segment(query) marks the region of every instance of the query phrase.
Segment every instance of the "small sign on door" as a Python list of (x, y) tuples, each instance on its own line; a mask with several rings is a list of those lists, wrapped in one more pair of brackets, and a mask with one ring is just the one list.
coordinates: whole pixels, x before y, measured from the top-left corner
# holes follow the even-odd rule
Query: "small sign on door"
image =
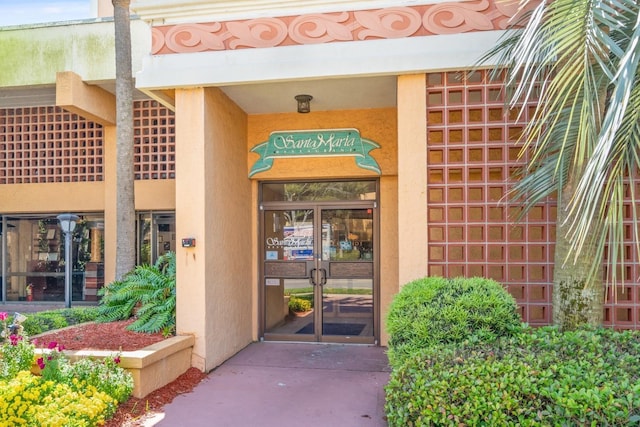
[(265, 281), (265, 285), (268, 286), (279, 286), (280, 284), (280, 279), (274, 278), (266, 278)]

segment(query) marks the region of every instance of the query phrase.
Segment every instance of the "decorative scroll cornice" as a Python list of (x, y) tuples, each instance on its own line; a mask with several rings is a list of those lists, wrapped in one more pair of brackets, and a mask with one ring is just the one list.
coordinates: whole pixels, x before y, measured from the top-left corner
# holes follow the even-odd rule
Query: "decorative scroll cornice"
[(503, 30), (518, 12), (518, 0), (499, 1), (493, 0), (476, 0), (463, 2), (451, 2), (428, 5), (330, 13), (316, 13), (297, 16), (205, 23), (158, 26), (152, 28), (152, 54), (163, 54), (197, 52), (312, 44), (375, 39), (385, 39), (496, 30)]

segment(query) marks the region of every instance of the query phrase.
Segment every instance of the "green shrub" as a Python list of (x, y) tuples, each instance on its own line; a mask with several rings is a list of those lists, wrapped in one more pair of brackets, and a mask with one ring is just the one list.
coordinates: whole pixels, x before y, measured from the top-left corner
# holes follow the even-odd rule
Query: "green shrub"
[(296, 312), (306, 312), (311, 310), (312, 306), (311, 302), (307, 299), (291, 295), (289, 301), (288, 306), (291, 311)]
[(64, 382), (74, 385), (76, 380), (85, 383), (94, 387), (99, 391), (105, 393), (113, 398), (118, 402), (124, 402), (130, 397), (134, 387), (134, 382), (132, 374), (119, 366), (120, 358), (117, 354), (117, 356), (107, 357), (101, 360), (97, 359), (85, 358), (79, 360), (66, 366)]
[(68, 308), (56, 310), (44, 311), (36, 313), (30, 313), (25, 321), (23, 322), (24, 332), (27, 336), (32, 336), (44, 333), (49, 331), (95, 320), (98, 314), (97, 307), (79, 307), (75, 308)]
[(463, 278), (447, 279), (439, 277), (427, 277), (406, 284), (393, 300), (386, 321), (386, 325), (389, 336), (389, 359), (392, 366), (401, 363), (404, 358), (422, 349), (443, 344), (460, 342), (471, 337), (484, 341), (490, 341), (502, 335), (509, 335), (519, 330), (521, 326), (521, 319), (518, 313), (515, 300), (500, 284), (490, 279), (476, 278)]
[(640, 335), (638, 331), (616, 332), (608, 329), (584, 330), (562, 333), (551, 327), (535, 330), (531, 329), (511, 337), (503, 337), (491, 343), (477, 341), (430, 347), (406, 359), (402, 365), (394, 369), (386, 389), (387, 397), (386, 412), (390, 426), (458, 426), (462, 425), (539, 426), (619, 426), (638, 425), (640, 419)]
[(95, 321), (98, 315), (98, 307), (75, 307), (71, 308), (59, 310), (61, 313), (67, 320), (70, 325), (88, 322)]
[(98, 292), (102, 297), (98, 310), (97, 322), (107, 322), (128, 319), (135, 315), (137, 319), (127, 327), (131, 331), (153, 333), (161, 331), (166, 335), (173, 333), (175, 326), (176, 302), (176, 264), (175, 253), (169, 252), (158, 258), (154, 266), (146, 265), (138, 266), (120, 281), (115, 281), (107, 285)]
[(82, 358), (72, 363), (68, 356), (62, 351), (63, 347), (52, 342), (46, 354), (36, 360), (41, 372), (41, 376), (44, 380), (67, 384), (74, 388), (79, 384), (88, 385), (94, 387), (99, 391), (107, 394), (118, 402), (125, 402), (130, 396), (134, 386), (133, 377), (131, 373), (119, 366), (120, 360), (119, 354), (99, 359), (89, 358)]

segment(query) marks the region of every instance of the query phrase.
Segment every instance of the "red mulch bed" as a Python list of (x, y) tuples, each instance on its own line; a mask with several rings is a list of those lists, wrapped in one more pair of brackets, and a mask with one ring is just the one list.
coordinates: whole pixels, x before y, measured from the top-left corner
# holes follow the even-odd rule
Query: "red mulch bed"
[(175, 397), (182, 394), (191, 392), (195, 386), (205, 378), (207, 375), (196, 368), (190, 368), (176, 380), (140, 399), (132, 397), (126, 402), (120, 405), (117, 411), (112, 418), (105, 423), (104, 427), (133, 427), (142, 426), (145, 419), (155, 413), (162, 412), (162, 408), (167, 404), (172, 402)]
[[(46, 347), (48, 343), (53, 341), (63, 345), (65, 349), (72, 350), (92, 349), (97, 350), (131, 351), (140, 349), (163, 340), (165, 338), (159, 333), (154, 334), (138, 333), (126, 330), (126, 326), (133, 321), (123, 321), (106, 323), (86, 324), (42, 335), (37, 338), (39, 347)], [(195, 368), (191, 368), (172, 382), (141, 399), (133, 397), (119, 406), (115, 415), (105, 423), (105, 427), (129, 427), (142, 426), (145, 419), (151, 414), (161, 412), (162, 408), (173, 400), (177, 395), (191, 392), (195, 386), (205, 378), (206, 374)]]
[(39, 347), (46, 347), (50, 342), (54, 341), (63, 345), (66, 350), (86, 350), (90, 349), (97, 350), (130, 351), (138, 350), (145, 347), (163, 340), (164, 338), (161, 333), (150, 334), (133, 332), (125, 328), (134, 321), (132, 320), (104, 323), (89, 323), (56, 331), (38, 336), (36, 346)]

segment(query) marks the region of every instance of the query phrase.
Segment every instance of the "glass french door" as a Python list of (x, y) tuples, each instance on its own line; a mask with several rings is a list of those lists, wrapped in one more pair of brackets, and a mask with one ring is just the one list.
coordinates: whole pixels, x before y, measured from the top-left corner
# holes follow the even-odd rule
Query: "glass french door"
[(263, 255), (263, 334), (265, 339), (307, 341), (374, 343), (376, 338), (375, 279), (376, 218), (375, 200), (340, 204), (323, 204), (301, 205), (297, 203), (288, 208), (284, 207), (263, 210)]

